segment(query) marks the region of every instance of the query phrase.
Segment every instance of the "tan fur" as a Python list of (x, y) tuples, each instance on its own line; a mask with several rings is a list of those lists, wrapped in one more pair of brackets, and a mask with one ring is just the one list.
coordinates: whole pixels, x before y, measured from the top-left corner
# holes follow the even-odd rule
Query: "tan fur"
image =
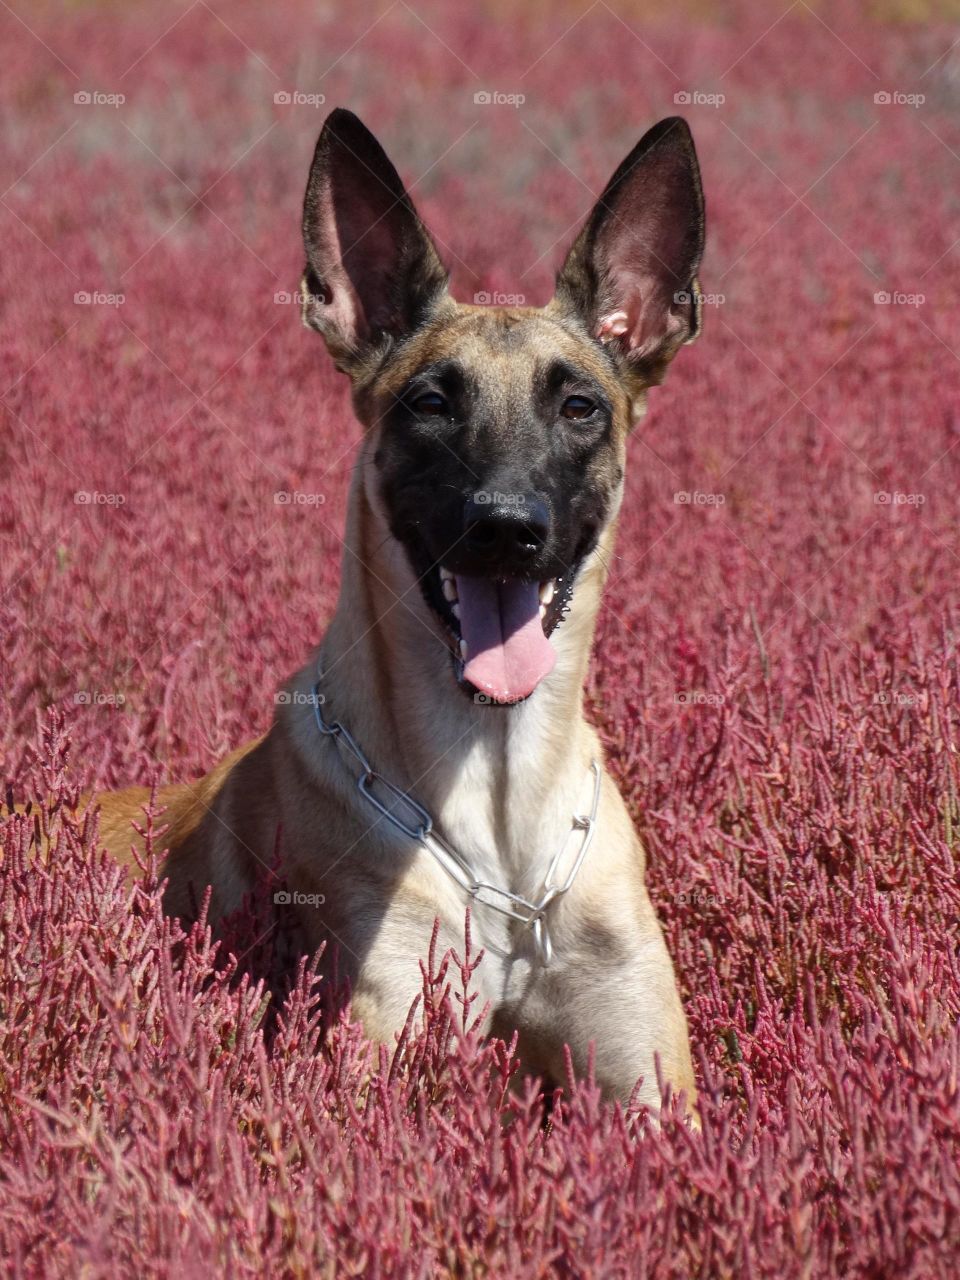
[[(350, 496), (340, 600), (322, 646), (326, 719), (342, 719), (380, 772), (418, 796), (444, 835), (498, 883), (533, 894), (550, 858), (569, 830), (571, 813), (589, 808), (589, 761), (602, 756), (597, 737), (583, 716), (582, 695), (596, 613), (614, 537), (613, 519), (579, 575), (571, 615), (554, 635), (557, 666), (527, 703), (507, 711), (477, 706), (454, 687), (443, 629), (424, 603), (402, 548), (388, 535), (377, 492), (374, 429), (362, 445)], [(428, 855), (370, 812), (356, 792), (355, 767), (317, 729), (310, 701), (316, 670), (313, 660), (287, 686), (290, 695), (266, 736), (235, 753), (199, 782), (162, 790), (169, 830), (168, 910), (183, 915), (212, 883), (214, 919), (233, 908), (253, 885), (258, 863), (270, 864), (280, 827), (285, 876), (292, 891), (325, 896), (323, 908), (303, 906), (299, 915), (311, 944), (338, 942), (352, 980), (355, 1009), (370, 1036), (390, 1044), (420, 987), (419, 965), (435, 917), (440, 917), (443, 944), (462, 947), (465, 897)], [(478, 976), (494, 1030), (520, 1033), (520, 1053), (528, 1068), (562, 1079), (565, 1042), (583, 1070), (591, 1040), (596, 1044), (596, 1076), (609, 1096), (625, 1100), (643, 1075), (642, 1101), (659, 1103), (654, 1054), (673, 1087), (695, 1097), (686, 1026), (670, 960), (644, 884), (644, 854), (614, 783), (605, 773), (596, 836), (588, 859), (570, 894), (550, 909), (556, 957), (548, 969), (536, 963), (529, 933), (480, 906), (473, 910), (474, 939), (488, 951)], [(411, 368), (430, 351), (454, 345), (463, 361), (531, 360), (541, 348), (576, 347), (579, 360), (592, 360), (617, 409), (621, 453), (630, 424), (628, 399), (599, 359), (549, 312), (530, 313), (529, 340), (505, 352), (502, 338), (521, 317), (460, 306), (410, 344), (403, 357)], [(137, 788), (101, 797), (103, 843), (125, 861), (147, 791)], [(376, 405), (407, 372), (388, 364), (382, 385), (366, 390)]]
[[(338, 109), (328, 118), (318, 141), (304, 202), (303, 318), (352, 380), (354, 409), (366, 429), (350, 492), (339, 602), (320, 649), (324, 719), (346, 725), (379, 774), (416, 798), (481, 879), (533, 899), (558, 848), (572, 850), (571, 819), (591, 808), (590, 761), (603, 761), (598, 737), (584, 717), (582, 691), (622, 493), (628, 433), (674, 353), (700, 328), (697, 272), (703, 249), (704, 209), (693, 141), (683, 120), (669, 118), (651, 128), (617, 170), (566, 258), (553, 302), (543, 309), (466, 306), (453, 301), (439, 256), (384, 151), (355, 115)], [(437, 918), (443, 947), (463, 948), (466, 895), (420, 845), (377, 815), (357, 790), (358, 765), (315, 721), (316, 657), (289, 682), (270, 731), (195, 784), (166, 788), (168, 911), (187, 915), (211, 885), (214, 921), (236, 907), (278, 849), (308, 943), (337, 942), (352, 985), (354, 1010), (372, 1038), (391, 1045), (422, 985), (419, 963)], [(562, 1080), (566, 1045), (581, 1073), (595, 1044), (597, 1079), (608, 1097), (627, 1100), (641, 1076), (640, 1101), (658, 1107), (660, 1074), (695, 1105), (686, 1022), (670, 959), (645, 886), (644, 853), (614, 782), (604, 771), (593, 845), (569, 893), (547, 908), (555, 958), (545, 966), (528, 929), (476, 902), (471, 930), (485, 957), (476, 977), (492, 1031), (518, 1037), (526, 1068)], [(441, 620), (439, 566), (453, 554), (452, 572), (537, 580), (529, 566), (564, 579), (563, 593), (545, 616), (556, 664), (525, 701), (509, 708), (484, 706), (459, 687), (453, 656), (458, 640)], [(476, 527), (480, 472), (494, 483), (514, 466), (537, 511), (549, 466), (551, 550), (540, 560), (471, 556), (459, 545)], [(136, 789), (102, 797), (104, 843), (125, 861), (146, 791)], [(417, 390), (446, 375), (452, 397)], [(590, 390), (585, 414), (582, 395), (553, 390), (563, 384)], [(434, 411), (445, 417), (434, 434), (421, 417)], [(553, 631), (572, 583), (570, 613)]]

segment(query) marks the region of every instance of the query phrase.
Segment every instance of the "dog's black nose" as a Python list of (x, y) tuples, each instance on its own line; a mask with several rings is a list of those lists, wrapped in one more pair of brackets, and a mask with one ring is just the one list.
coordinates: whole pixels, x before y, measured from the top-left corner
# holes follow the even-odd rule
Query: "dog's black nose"
[(550, 528), (549, 511), (544, 503), (533, 495), (501, 492), (477, 492), (468, 499), (464, 511), (464, 548), (478, 558), (492, 564), (502, 561), (508, 563), (532, 558), (544, 547)]

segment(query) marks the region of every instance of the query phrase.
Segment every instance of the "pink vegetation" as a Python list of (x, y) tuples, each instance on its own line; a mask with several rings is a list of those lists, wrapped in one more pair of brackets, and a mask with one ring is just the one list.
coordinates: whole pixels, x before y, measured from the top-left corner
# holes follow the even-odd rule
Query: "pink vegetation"
[[(0, 1254), (16, 1274), (409, 1276), (954, 1277), (960, 1270), (960, 811), (957, 614), (960, 399), (957, 232), (960, 66), (952, 28), (861, 25), (854, 8), (794, 6), (782, 20), (763, 4), (738, 4), (723, 22), (598, 5), (574, 28), (547, 7), (507, 21), (500, 6), (395, 5), (380, 19), (292, 2), (279, 23), (267, 6), (210, 2), (169, 12), (152, 6), (2, 9), (4, 136), (0, 151), (0, 757), (4, 782), (34, 810), (4, 823), (0, 877)], [(628, 494), (589, 693), (613, 766), (650, 853), (650, 886), (678, 965), (698, 1064), (704, 1132), (603, 1109), (589, 1082), (568, 1081), (545, 1129), (535, 1092), (509, 1094), (510, 1048), (477, 1042), (464, 992), (475, 957), (425, 959), (425, 997), (396, 1053), (378, 1061), (344, 1012), (332, 956), (303, 962), (264, 891), (217, 954), (201, 929), (186, 938), (160, 915), (155, 878), (136, 888), (96, 852), (96, 825), (70, 808), (80, 788), (193, 776), (269, 723), (280, 679), (304, 660), (333, 609), (354, 430), (344, 389), (296, 315), (298, 204), (324, 107), (274, 97), (296, 91), (355, 108), (386, 142), (453, 266), (458, 292), (548, 297), (551, 267), (608, 174), (648, 124), (679, 109), (690, 119), (702, 161), (710, 218), (704, 338), (682, 354), (632, 443)], [(37, 822), (55, 837), (49, 867), (29, 858)], [(488, 90), (526, 101), (475, 103)], [(73, 101), (95, 91), (123, 103)]]

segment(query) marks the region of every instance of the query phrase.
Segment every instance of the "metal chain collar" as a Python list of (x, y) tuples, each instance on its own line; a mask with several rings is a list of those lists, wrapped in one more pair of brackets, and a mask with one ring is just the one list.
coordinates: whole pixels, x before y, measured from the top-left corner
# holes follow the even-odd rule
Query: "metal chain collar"
[[(590, 770), (593, 777), (593, 796), (589, 815), (572, 814), (571, 832), (582, 832), (580, 845), (568, 874), (561, 884), (555, 883), (554, 877), (569, 840), (565, 838), (548, 866), (538, 900), (533, 902), (520, 895), (478, 879), (468, 860), (436, 832), (431, 815), (408, 794), (375, 770), (354, 738), (340, 721), (325, 722), (321, 709), (324, 700), (318, 679), (314, 687), (313, 708), (319, 732), (345, 747), (360, 766), (361, 772), (356, 781), (359, 792), (391, 825), (428, 851), (448, 875), (475, 901), (521, 923), (532, 931), (537, 953), (544, 966), (548, 966), (554, 953), (544, 913), (551, 903), (569, 891), (581, 868), (593, 838), (600, 801), (601, 771), (596, 758), (591, 761)], [(387, 804), (374, 792), (375, 783), (390, 796)], [(394, 811), (397, 804), (406, 811), (407, 821)]]

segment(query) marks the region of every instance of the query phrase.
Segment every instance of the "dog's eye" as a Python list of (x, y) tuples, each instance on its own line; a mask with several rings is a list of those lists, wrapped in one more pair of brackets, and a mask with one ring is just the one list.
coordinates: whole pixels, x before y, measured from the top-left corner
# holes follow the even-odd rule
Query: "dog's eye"
[(573, 420), (583, 419), (591, 416), (596, 409), (596, 403), (586, 397), (574, 395), (567, 398), (562, 405), (561, 412), (565, 418)]
[(413, 402), (413, 408), (419, 413), (425, 416), (438, 416), (448, 412), (448, 404), (444, 397), (437, 393), (429, 392), (418, 396)]

